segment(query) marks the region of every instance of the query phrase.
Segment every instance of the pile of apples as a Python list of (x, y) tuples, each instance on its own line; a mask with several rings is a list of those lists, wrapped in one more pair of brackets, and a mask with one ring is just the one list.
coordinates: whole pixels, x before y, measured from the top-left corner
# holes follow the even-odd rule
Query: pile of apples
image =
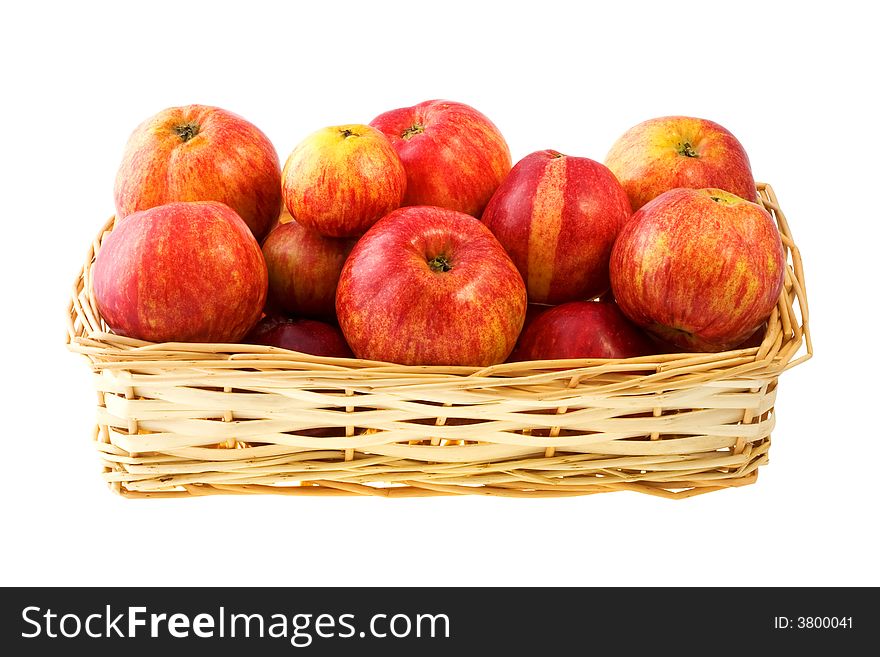
[(116, 226), (103, 242), (93, 269), (93, 291), (99, 312), (113, 332), (151, 342), (262, 343), (320, 356), (352, 357), (411, 365), (486, 366), (510, 360), (632, 357), (672, 351), (723, 351), (752, 340), (775, 306), (783, 284), (785, 265), (782, 241), (770, 214), (760, 206), (746, 151), (730, 131), (711, 121), (681, 116), (652, 119), (631, 128), (612, 147), (604, 163), (547, 150), (529, 154), (512, 167), (509, 148), (495, 124), (471, 106), (450, 101), (431, 101), (381, 114), (370, 123), (327, 127), (306, 137), (291, 153), (283, 169), (269, 139), (251, 123), (224, 109), (195, 105), (168, 109), (142, 122), (129, 139), (115, 183)]

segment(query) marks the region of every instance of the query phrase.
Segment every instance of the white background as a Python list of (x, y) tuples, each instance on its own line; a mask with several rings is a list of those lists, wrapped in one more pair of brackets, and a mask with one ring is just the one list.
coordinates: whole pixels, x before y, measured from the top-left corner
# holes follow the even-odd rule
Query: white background
[[(839, 2), (817, 8), (768, 2), (605, 3), (590, 8), (574, 2), (319, 3), (177, 2), (16, 4), (0, 20), (2, 232), (2, 421), (0, 584), (214, 585), (534, 585), (847, 585), (880, 584), (877, 525), (880, 432), (877, 425), (876, 276), (878, 167), (877, 40), (867, 3)], [(757, 179), (773, 183), (804, 257), (817, 356), (781, 379), (771, 460), (756, 485), (675, 502), (629, 493), (546, 500), (463, 498), (406, 499), (225, 497), (127, 502), (103, 485), (90, 441), (95, 399), (86, 362), (64, 348), (66, 297), (93, 235), (113, 210), (112, 183), (125, 141), (137, 122), (168, 106), (191, 103), (217, 104), (243, 115), (270, 135), (282, 160), (303, 136), (328, 124), (368, 121), (383, 111), (432, 98), (469, 102), (489, 116), (504, 133), (516, 160), (536, 149), (551, 148), (601, 161), (618, 135), (642, 119), (675, 113), (711, 118), (732, 130), (747, 147)]]

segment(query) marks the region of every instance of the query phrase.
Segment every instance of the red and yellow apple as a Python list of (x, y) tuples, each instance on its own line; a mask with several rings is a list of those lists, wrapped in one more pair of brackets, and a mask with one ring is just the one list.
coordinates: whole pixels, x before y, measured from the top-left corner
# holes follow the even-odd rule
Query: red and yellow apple
[(767, 323), (764, 323), (756, 329), (747, 339), (733, 348), (736, 349), (744, 349), (760, 347), (763, 343), (768, 328)]
[(634, 212), (661, 193), (676, 188), (720, 188), (754, 203), (758, 200), (756, 188), (746, 150), (733, 134), (720, 125), (708, 120), (683, 116), (671, 116), (651, 119), (633, 127), (617, 140), (606, 157), (605, 163), (618, 179), (628, 195)]
[(134, 213), (119, 221), (102, 245), (93, 268), (93, 291), (99, 312), (111, 329), (118, 334), (153, 342), (207, 342), (230, 343), (239, 341), (260, 318), (267, 293), (267, 271), (259, 245), (242, 219), (226, 205), (216, 202), (174, 202)]
[(219, 108), (200, 105), (168, 108), (141, 123), (129, 138), (116, 178), (115, 197), (117, 216), (121, 218), (138, 211), (177, 201), (219, 201), (231, 207), (245, 222), (258, 240), (262, 239), (279, 216), (281, 207), (280, 168), (277, 153), (268, 138), (255, 126), (239, 116)]
[(375, 224), (358, 242), (344, 265), (337, 290), (336, 307), (341, 329), (353, 351), (359, 358), (411, 365), (456, 365), (485, 366), (502, 362), (511, 352), (522, 327), (526, 311), (526, 290), (518, 271), (500, 244), (480, 221), (467, 214), (426, 205), (397, 209)]
[(262, 248), (268, 271), (269, 289), (269, 300), (272, 306), (290, 315), (330, 319), (335, 318), (335, 296), (337, 283), (344, 263), (354, 244), (352, 239), (326, 237), (292, 220), (280, 222), (265, 239)]
[(575, 301), (553, 307), (534, 319), (521, 335), (516, 352), (516, 360), (548, 360), (578, 358), (627, 358), (651, 354), (653, 349), (647, 337), (623, 315), (615, 303), (595, 301)]
[(511, 169), (511, 157), (507, 143), (495, 125), (479, 111), (465, 104), (441, 100), (431, 100), (409, 107), (388, 111), (375, 118), (371, 123), (388, 137), (402, 160), (407, 175), (407, 187), (403, 205), (431, 205), (455, 210), (479, 217), (495, 190)]
[(610, 263), (611, 284), (617, 304), (631, 320), (666, 342), (683, 350), (715, 352), (732, 348), (745, 340), (767, 319), (778, 300), (784, 279), (785, 261), (780, 235), (769, 213), (762, 207), (719, 189), (682, 189), (667, 191), (641, 208), (621, 231), (613, 250)]
[(287, 160), (282, 175), (282, 192), (285, 205), (295, 220), (304, 226), (329, 237), (353, 237), (361, 235), (377, 220), (403, 203), (406, 186), (406, 173), (399, 157), (387, 138), (378, 130), (366, 125), (353, 124), (327, 127), (312, 134), (297, 145)]
[(510, 255), (525, 281), (530, 302), (554, 305), (570, 301), (592, 299), (609, 288), (608, 263), (612, 247), (619, 231), (631, 216), (630, 204), (624, 191), (612, 173), (603, 165), (587, 158), (566, 156), (552, 149), (531, 153), (516, 164), (492, 197), (482, 216), (482, 220)]
[(328, 357), (349, 358), (353, 355), (342, 334), (337, 327), (325, 322), (307, 319), (296, 319), (279, 316), (267, 316), (261, 320), (248, 334), (244, 339), (244, 343), (272, 346), (314, 355)]

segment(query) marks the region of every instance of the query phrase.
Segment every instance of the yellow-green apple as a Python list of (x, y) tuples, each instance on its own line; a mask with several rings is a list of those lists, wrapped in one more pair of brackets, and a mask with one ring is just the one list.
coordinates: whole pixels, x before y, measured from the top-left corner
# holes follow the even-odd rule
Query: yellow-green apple
[(245, 343), (280, 347), (286, 349), (319, 356), (345, 358), (353, 355), (338, 327), (325, 322), (307, 319), (297, 319), (281, 316), (270, 315), (262, 319), (248, 334), (244, 339)]
[(327, 127), (313, 133), (296, 146), (287, 160), (282, 175), (282, 192), (285, 205), (295, 220), (304, 226), (329, 237), (354, 237), (362, 234), (381, 217), (402, 204), (406, 187), (406, 174), (399, 157), (387, 138), (378, 130), (366, 125), (353, 124)]
[(541, 314), (522, 332), (516, 352), (516, 360), (548, 360), (578, 358), (627, 358), (651, 354), (653, 349), (647, 337), (623, 315), (615, 303), (595, 301), (575, 301), (556, 306)]
[(681, 350), (714, 352), (726, 350), (744, 341), (767, 319), (778, 300), (783, 283), (785, 268), (784, 251), (779, 233), (769, 213), (762, 207), (719, 189), (682, 189), (669, 190), (641, 208), (621, 231), (613, 250), (610, 263), (611, 282), (617, 304), (632, 321)]
[(269, 287), (269, 300), (273, 307), (290, 315), (330, 319), (335, 318), (335, 296), (337, 283), (344, 263), (354, 244), (354, 239), (324, 237), (319, 233), (292, 220), (279, 223), (265, 239), (262, 248), (268, 271)]
[(359, 358), (413, 365), (460, 365), (483, 366), (503, 362), (513, 348), (524, 321), (527, 301), (525, 287), (516, 268), (502, 247), (487, 228), (474, 217), (451, 210), (428, 206), (412, 206), (394, 211), (375, 224), (356, 244), (342, 270), (336, 296), (337, 317), (348, 343)]
[(530, 154), (517, 163), (497, 190), (483, 213), (482, 220), (510, 255), (525, 281), (530, 302), (554, 305), (575, 300), (588, 300), (605, 292), (609, 288), (608, 261), (616, 236), (631, 215), (630, 204), (624, 191), (612, 173), (603, 165), (587, 158), (566, 156), (552, 149)]
[(236, 114), (219, 108), (200, 105), (167, 108), (141, 123), (130, 136), (116, 177), (115, 194), (117, 216), (121, 218), (134, 212), (177, 201), (219, 201), (231, 207), (245, 222), (259, 241), (277, 219), (281, 208), (280, 167), (277, 153), (268, 138), (255, 126)]
[(267, 271), (259, 245), (242, 219), (226, 205), (216, 202), (174, 202), (134, 213), (121, 220), (103, 242), (92, 271), (94, 296), (101, 316), (115, 333), (152, 342), (238, 342), (260, 318), (267, 293)]
[(651, 119), (633, 127), (617, 140), (606, 157), (605, 163), (616, 176), (628, 194), (634, 211), (662, 193), (675, 188), (719, 188), (756, 203), (758, 198), (748, 156), (742, 145), (732, 133), (717, 123), (704, 119), (682, 116), (671, 116)]
[(511, 169), (511, 157), (507, 143), (498, 129), (487, 117), (472, 107), (461, 103), (441, 100), (429, 100), (413, 106), (388, 111), (375, 118), (370, 124), (386, 134), (399, 154), (406, 170), (407, 190), (403, 205), (429, 205), (443, 207), (479, 217), (495, 190)]

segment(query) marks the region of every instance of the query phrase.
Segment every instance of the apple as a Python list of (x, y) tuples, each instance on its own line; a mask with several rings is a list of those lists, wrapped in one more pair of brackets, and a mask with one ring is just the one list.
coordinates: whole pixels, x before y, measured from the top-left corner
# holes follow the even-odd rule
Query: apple
[(647, 337), (623, 315), (615, 303), (595, 301), (575, 301), (556, 306), (541, 314), (522, 332), (517, 350), (517, 360), (547, 360), (581, 358), (613, 358), (618, 359), (647, 355), (654, 351)]
[(262, 319), (249, 333), (244, 339), (244, 343), (272, 346), (314, 355), (328, 357), (349, 358), (353, 355), (342, 334), (337, 327), (325, 322), (307, 319), (296, 319), (279, 316), (267, 316)]
[(379, 130), (366, 125), (353, 124), (327, 127), (312, 134), (297, 145), (286, 161), (282, 175), (282, 192), (284, 203), (294, 219), (304, 226), (329, 237), (354, 237), (362, 234), (381, 217), (402, 204), (406, 187), (406, 173), (399, 157), (387, 138)]
[(784, 279), (785, 261), (780, 235), (769, 213), (762, 207), (719, 189), (682, 189), (669, 190), (641, 208), (621, 231), (613, 250), (610, 263), (611, 282), (615, 298), (621, 309), (631, 320), (663, 340), (685, 351), (723, 351), (743, 342), (767, 319), (778, 300)]
[(767, 323), (764, 323), (756, 329), (746, 340), (734, 347), (736, 349), (744, 349), (757, 347), (761, 346), (765, 338), (768, 326)]
[(267, 294), (267, 270), (259, 245), (242, 219), (226, 205), (216, 202), (174, 202), (131, 214), (117, 223), (100, 248), (92, 272), (93, 291), (99, 312), (109, 327), (118, 334), (152, 342), (204, 342), (231, 343), (239, 341), (259, 319)]
[(375, 224), (356, 244), (342, 270), (337, 291), (336, 306), (340, 326), (351, 348), (359, 358), (411, 365), (450, 365), (483, 366), (503, 362), (513, 348), (524, 321), (527, 303), (525, 287), (518, 271), (500, 244), (480, 221), (468, 215), (451, 210), (428, 206), (412, 206), (394, 211)]
[(462, 103), (440, 100), (429, 100), (411, 107), (392, 110), (379, 115), (370, 123), (388, 137), (402, 160), (407, 175), (407, 187), (403, 205), (427, 205), (443, 207), (479, 217), (494, 192), (511, 169), (511, 158), (508, 146), (497, 127), (485, 116), (475, 109)]
[[(735, 350), (760, 347), (763, 342), (767, 328), (767, 324), (766, 321), (743, 342), (729, 348)], [(668, 354), (679, 353), (683, 350), (679, 347), (664, 341), (655, 335), (648, 334), (654, 347), (653, 352), (657, 354)]]
[(115, 181), (115, 198), (117, 217), (122, 218), (136, 212), (175, 201), (217, 201), (227, 204), (245, 221), (257, 240), (261, 239), (277, 219), (281, 208), (280, 169), (278, 156), (271, 142), (258, 128), (241, 117), (223, 109), (199, 104), (166, 109), (147, 119), (136, 128), (129, 139)]
[[(294, 221), (288, 210), (282, 205), (281, 212), (279, 216), (271, 225), (267, 233), (267, 236), (279, 226)], [(265, 239), (261, 242), (265, 244)]]
[(727, 129), (709, 120), (682, 116), (671, 116), (651, 119), (633, 127), (617, 140), (606, 157), (605, 163), (616, 176), (627, 193), (634, 211), (662, 193), (675, 188), (720, 188), (751, 202), (759, 201), (748, 157), (741, 143)]
[(508, 357), (506, 362), (515, 362), (523, 359), (519, 357), (519, 353), (523, 336), (527, 333), (529, 327), (538, 317), (555, 307), (550, 305), (542, 304), (528, 303), (524, 322), (517, 341), (514, 348)]
[(482, 216), (482, 220), (510, 255), (525, 281), (530, 302), (555, 305), (569, 301), (592, 299), (609, 288), (608, 263), (612, 247), (619, 231), (631, 216), (630, 204), (624, 191), (612, 173), (603, 165), (587, 158), (567, 156), (553, 150), (544, 150), (530, 154), (517, 163), (492, 197)]
[(269, 300), (272, 306), (290, 315), (331, 319), (335, 319), (335, 296), (337, 283), (344, 263), (354, 244), (354, 239), (328, 238), (294, 221), (286, 221), (276, 226), (264, 241), (262, 248), (268, 271), (269, 289)]
[(528, 303), (524, 323), (520, 335), (522, 335), (535, 320), (554, 307), (546, 304)]

